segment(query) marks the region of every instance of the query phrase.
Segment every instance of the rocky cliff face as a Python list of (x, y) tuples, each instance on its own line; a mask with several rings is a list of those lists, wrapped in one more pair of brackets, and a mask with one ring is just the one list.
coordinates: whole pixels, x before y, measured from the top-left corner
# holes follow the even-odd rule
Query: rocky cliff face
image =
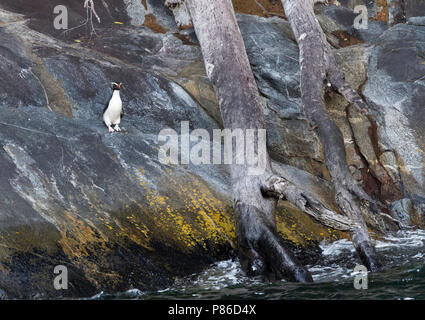
[[(127, 0), (94, 2), (102, 23), (94, 22), (96, 33), (90, 36), (90, 24), (65, 32), (53, 28), (53, 8), (60, 4), (68, 7), (70, 28), (80, 25), (87, 13), (79, 2), (69, 0), (29, 1), (3, 0), (0, 6), (0, 177), (0, 297), (79, 297), (92, 295), (100, 291), (119, 291), (135, 287), (146, 290), (168, 287), (179, 276), (198, 271), (213, 261), (233, 256), (236, 248), (232, 206), (226, 167), (219, 165), (164, 165), (158, 161), (158, 133), (168, 127), (180, 132), (181, 121), (189, 121), (191, 129), (202, 128), (210, 131), (222, 127), (218, 105), (205, 73), (200, 49), (192, 29), (178, 30), (171, 14), (159, 0)], [(352, 29), (352, 3), (340, 1), (343, 6), (317, 6), (319, 19), (329, 38), (340, 47), (336, 54), (349, 82), (363, 94), (372, 110), (373, 119), (365, 118), (349, 108), (343, 99), (330, 93), (327, 107), (344, 134), (349, 163), (353, 173), (370, 194), (388, 204), (388, 213), (406, 223), (422, 227), (425, 209), (424, 177), (425, 32), (420, 20), (392, 26), (378, 19), (366, 30)], [(299, 90), (298, 49), (277, 2), (261, 1), (268, 13), (258, 9), (254, 3), (235, 1), (235, 9), (239, 12), (238, 19), (252, 67), (264, 102), (268, 128), (268, 146), (273, 158), (287, 165), (287, 174), (302, 182), (304, 187), (334, 207), (320, 142), (303, 117)], [(305, 262), (312, 262), (306, 255), (319, 259), (317, 242), (347, 236), (340, 232), (324, 227), (283, 201), (278, 207), (277, 226), (283, 237)], [(110, 81), (124, 82), (122, 93), (125, 113), (122, 133), (109, 134), (102, 123), (102, 112), (111, 95)], [(55, 265), (68, 266), (70, 286), (68, 290), (56, 291), (53, 286)], [(396, 227), (390, 222), (377, 217), (367, 221), (377, 236)]]

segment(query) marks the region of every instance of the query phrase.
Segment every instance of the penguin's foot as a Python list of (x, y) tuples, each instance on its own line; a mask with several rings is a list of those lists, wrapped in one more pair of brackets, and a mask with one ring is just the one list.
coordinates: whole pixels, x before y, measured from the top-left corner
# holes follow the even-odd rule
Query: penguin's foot
[(108, 126), (109, 132), (112, 133), (115, 131), (111, 126)]
[(114, 130), (119, 132), (122, 131), (120, 127), (119, 129), (118, 123), (116, 126), (115, 124)]

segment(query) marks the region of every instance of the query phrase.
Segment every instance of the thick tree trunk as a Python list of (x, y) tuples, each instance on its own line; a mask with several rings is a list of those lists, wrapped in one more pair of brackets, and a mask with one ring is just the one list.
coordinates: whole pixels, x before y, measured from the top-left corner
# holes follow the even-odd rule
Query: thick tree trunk
[(348, 168), (343, 138), (339, 129), (326, 110), (324, 101), (325, 87), (332, 87), (363, 113), (368, 113), (368, 108), (361, 98), (344, 79), (342, 74), (337, 65), (330, 47), (314, 13), (312, 0), (282, 0), (285, 12), (297, 40), (300, 52), (301, 84), (301, 92), (303, 105), (306, 116), (316, 130), (323, 145), (326, 163), (333, 182), (337, 204), (342, 212), (353, 222), (352, 239), (355, 247), (363, 263), (370, 271), (377, 271), (381, 266), (374, 247), (371, 240), (359, 206), (359, 201), (366, 201), (373, 204), (371, 200), (351, 175)]
[[(266, 129), (262, 106), (256, 83), (246, 53), (244, 43), (237, 24), (231, 0), (186, 0), (185, 4), (190, 14), (201, 47), (208, 76), (214, 88), (219, 104), (223, 121), (224, 127), (230, 129), (242, 129), (245, 134), (247, 129), (256, 129), (254, 144), (258, 147), (258, 130)], [(262, 191), (267, 182), (267, 178), (273, 176), (269, 155), (265, 154), (265, 173), (260, 175), (249, 175), (249, 164), (236, 164), (236, 156), (234, 152), (230, 169), (233, 197), (233, 204), (235, 212), (240, 261), (245, 271), (250, 275), (261, 275), (268, 279), (279, 278), (284, 278), (291, 281), (313, 281), (310, 274), (285, 248), (276, 230), (275, 219), (274, 215), (277, 199), (263, 195)]]
[[(233, 201), (235, 211), (240, 263), (248, 275), (261, 275), (266, 279), (277, 279), (284, 278), (291, 281), (309, 282), (313, 280), (310, 274), (283, 245), (282, 240), (276, 230), (275, 215), (277, 199), (286, 199), (323, 224), (341, 230), (352, 230), (353, 226), (351, 220), (335, 213), (314, 197), (283, 177), (283, 169), (277, 162), (272, 165), (267, 151), (264, 156), (264, 172), (259, 175), (250, 174), (251, 168), (246, 161), (248, 157), (245, 147), (242, 156), (246, 164), (237, 164), (236, 159), (242, 155), (233, 148), (233, 161), (230, 167)], [(253, 143), (259, 151), (259, 144), (266, 141), (259, 141), (259, 131), (266, 129), (263, 107), (245, 49), (244, 43), (237, 24), (231, 0), (166, 0), (165, 3), (175, 12), (180, 12), (176, 20), (187, 20), (191, 18), (202, 50), (207, 74), (214, 88), (218, 100), (224, 127), (233, 130), (242, 130), (246, 137), (249, 130), (257, 130)], [(181, 17), (181, 12), (187, 12), (190, 17)]]

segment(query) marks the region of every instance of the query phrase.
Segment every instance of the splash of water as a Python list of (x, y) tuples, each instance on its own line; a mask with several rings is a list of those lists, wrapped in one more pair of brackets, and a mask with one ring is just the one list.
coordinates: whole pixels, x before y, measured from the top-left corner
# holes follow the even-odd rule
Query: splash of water
[[(353, 289), (352, 281), (354, 274), (353, 270), (356, 264), (360, 264), (351, 241), (344, 239), (332, 242), (322, 242), (320, 246), (322, 250), (322, 260), (320, 264), (307, 266), (312, 274), (315, 283), (309, 286), (281, 281), (270, 283), (262, 283), (259, 278), (249, 278), (245, 276), (237, 260), (227, 260), (214, 263), (210, 267), (199, 274), (194, 274), (176, 281), (172, 287), (154, 292), (145, 292), (135, 289), (123, 293), (108, 295), (103, 292), (91, 298), (96, 299), (118, 298), (131, 299), (151, 299), (160, 298), (171, 299), (175, 298), (186, 299), (219, 299), (224, 297), (260, 299), (311, 298), (315, 299), (331, 298), (358, 298), (363, 299), (367, 298), (378, 299), (382, 298), (405, 299), (425, 298), (425, 293), (422, 289), (425, 285), (425, 270), (423, 266), (425, 261), (425, 230), (409, 230), (396, 233), (376, 242), (377, 251), (384, 261), (386, 268), (382, 273), (373, 276), (371, 289), (362, 293)], [(393, 290), (388, 290), (388, 286)]]

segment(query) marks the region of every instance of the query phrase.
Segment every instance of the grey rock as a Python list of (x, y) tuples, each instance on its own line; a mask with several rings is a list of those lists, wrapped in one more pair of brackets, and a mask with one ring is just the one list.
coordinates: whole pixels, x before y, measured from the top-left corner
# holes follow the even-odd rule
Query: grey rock
[[(2, 28), (0, 30), (0, 54), (2, 58), (0, 61), (0, 73), (2, 76), (2, 83), (0, 91), (0, 106), (8, 106), (17, 108), (25, 106), (41, 106), (46, 105), (46, 101), (41, 89), (41, 84), (39, 80), (32, 70), (33, 64), (31, 60), (27, 58), (25, 50), (16, 38), (9, 34)], [(20, 82), (19, 90), (16, 90), (16, 84)]]
[(136, 27), (140, 27), (144, 24), (145, 20), (145, 17), (147, 13), (147, 8), (145, 8), (142, 2), (143, 1), (133, 0), (124, 0), (124, 4), (126, 5), (126, 10), (130, 19), (131, 24)]
[(425, 26), (425, 16), (421, 16), (423, 17), (410, 17), (407, 22), (409, 24), (420, 26)]
[(412, 198), (406, 198), (396, 201), (391, 204), (391, 210), (395, 215), (398, 220), (406, 224), (416, 224), (422, 225), (425, 221), (425, 198), (417, 196), (413, 196)]
[(395, 213), (395, 218), (400, 221), (406, 224), (409, 222), (413, 207), (411, 199), (405, 198), (400, 200), (396, 201), (391, 204), (391, 210), (394, 215)]
[[(401, 179), (406, 195), (415, 195), (424, 196), (424, 180), (425, 176), (423, 168), (424, 159), (423, 150), (425, 131), (423, 124), (425, 120), (425, 112), (423, 106), (425, 99), (425, 72), (424, 55), (425, 49), (423, 27), (399, 24), (385, 32), (378, 40), (371, 54), (368, 71), (368, 82), (362, 91), (377, 120), (379, 138), (382, 150), (394, 150)], [(396, 164), (387, 163), (390, 168)]]
[(329, 37), (335, 34), (335, 32), (342, 31), (349, 35), (370, 44), (377, 39), (388, 28), (385, 22), (381, 21), (369, 20), (368, 25), (366, 29), (355, 29), (354, 22), (359, 13), (355, 13), (352, 8), (333, 6), (319, 6), (319, 10), (320, 14), (317, 16), (322, 27)]
[(175, 22), (174, 17), (172, 13), (168, 8), (164, 6), (164, 1), (160, 0), (147, 0), (146, 3), (147, 1), (148, 12), (154, 14), (158, 23), (170, 31), (175, 32), (178, 30), (177, 26)]
[[(108, 8), (99, 3), (96, 9), (103, 23), (96, 25), (96, 37), (89, 38), (86, 27), (65, 34), (52, 28), (51, 13), (55, 4), (66, 4), (70, 11), (70, 26), (77, 26), (86, 15), (81, 3), (69, 0), (48, 1), (34, 0), (27, 6), (12, 0), (3, 0), (0, 6), (0, 20), (5, 23), (0, 30), (0, 74), (5, 83), (0, 88), (0, 194), (0, 243), (9, 249), (0, 251), (0, 287), (5, 289), (10, 297), (77, 297), (94, 295), (101, 290), (123, 291), (133, 286), (146, 291), (171, 286), (174, 278), (198, 271), (213, 261), (231, 257), (235, 246), (233, 215), (227, 168), (221, 165), (167, 165), (158, 161), (158, 132), (169, 127), (179, 133), (181, 121), (190, 121), (191, 129), (204, 128), (210, 133), (222, 125), (214, 92), (206, 76), (201, 53), (193, 28), (177, 33), (173, 17), (161, 0), (134, 1), (128, 0), (110, 2)], [(413, 214), (423, 212), (423, 174), (419, 168), (423, 154), (415, 152), (424, 135), (423, 118), (423, 35), (419, 26), (398, 26), (380, 34), (385, 28), (378, 23), (373, 23), (370, 30), (357, 36), (376, 45), (372, 50), (367, 83), (363, 91), (379, 123), (379, 143), (383, 152), (379, 159), (395, 178), (400, 176), (407, 200), (394, 204), (394, 211), (405, 220), (408, 201), (412, 202)], [(285, 164), (285, 174), (300, 181), (307, 189), (334, 207), (330, 184), (322, 178), (326, 173), (320, 143), (304, 117), (300, 98), (298, 52), (289, 24), (282, 19), (237, 15), (247, 52), (263, 99), (268, 131), (268, 147), (273, 158)], [(110, 81), (123, 81), (122, 96), (125, 114), (122, 133), (109, 134), (102, 122), (102, 111), (111, 94)], [(359, 88), (364, 82), (364, 59), (367, 50), (360, 46), (338, 50), (337, 59), (353, 84)], [(321, 13), (328, 35), (339, 29), (355, 35), (350, 25), (353, 14), (350, 10), (327, 7)], [(52, 286), (53, 266), (66, 264), (74, 282), (67, 293), (58, 293)], [(166, 33), (156, 33), (142, 25), (147, 14), (153, 14)], [(276, 214), (280, 222), (291, 213), (296, 221), (300, 212), (281, 203)], [(354, 136), (367, 139), (367, 133), (361, 125), (353, 126)], [(349, 132), (345, 112), (344, 119), (336, 123)], [(40, 7), (40, 14), (34, 15), (31, 5)], [(353, 146), (347, 154), (353, 160)]]
[[(0, 63), (0, 74), (8, 83), (0, 88), (1, 101), (0, 108), (0, 190), (4, 193), (0, 202), (0, 243), (10, 248), (0, 253), (0, 287), (6, 288), (12, 298), (51, 297), (85, 297), (96, 294), (103, 288), (119, 292), (132, 287), (149, 290), (171, 286), (174, 278), (198, 271), (215, 260), (227, 258), (233, 254), (231, 202), (229, 195), (227, 171), (224, 166), (195, 165), (171, 166), (160, 163), (158, 157), (158, 134), (162, 129), (172, 128), (179, 132), (181, 121), (189, 121), (192, 126), (210, 131), (220, 126), (172, 76), (201, 57), (199, 47), (185, 45), (172, 34), (156, 34), (150, 30), (107, 24), (108, 12), (98, 9), (105, 27), (97, 30), (99, 37), (76, 45), (70, 41), (80, 33), (66, 36), (43, 28), (48, 20), (42, 16), (27, 25), (12, 26), (8, 24), (0, 30), (0, 52), (5, 58)], [(112, 93), (110, 81), (121, 81), (125, 85), (121, 93), (125, 112), (121, 133), (109, 134), (102, 122), (102, 112)], [(64, 294), (53, 289), (53, 267), (59, 264), (67, 265), (73, 284)], [(131, 24), (129, 17), (117, 14), (123, 3), (108, 7), (115, 20)], [(219, 217), (212, 234), (207, 232), (203, 223), (213, 214)], [(15, 7), (13, 2), (6, 1), (0, 6), (27, 15), (26, 6)], [(13, 11), (1, 11), (3, 21), (21, 19)], [(201, 200), (214, 206), (200, 214)], [(49, 98), (52, 111), (47, 108), (46, 93)], [(195, 200), (194, 190), (200, 193)]]
[(321, 149), (317, 137), (313, 131), (309, 130), (309, 126), (305, 118), (302, 108), (299, 80), (298, 48), (293, 39), (292, 32), (288, 23), (282, 19), (274, 18), (269, 19), (247, 15), (237, 14), (239, 26), (243, 36), (248, 56), (261, 94), (265, 99), (265, 113), (268, 131), (268, 145), (272, 156), (282, 162), (314, 171), (312, 167), (314, 162), (321, 159)]
[(403, 1), (405, 7), (405, 11), (406, 17), (408, 20), (412, 17), (420, 17), (420, 16), (424, 17), (425, 15), (425, 1), (421, 0), (410, 0), (408, 1)]
[(388, 28), (387, 24), (385, 22), (381, 21), (369, 21), (368, 23), (368, 27), (365, 29), (358, 29), (354, 28), (352, 32), (353, 36), (357, 37), (363, 40), (367, 43), (372, 43), (384, 33)]

